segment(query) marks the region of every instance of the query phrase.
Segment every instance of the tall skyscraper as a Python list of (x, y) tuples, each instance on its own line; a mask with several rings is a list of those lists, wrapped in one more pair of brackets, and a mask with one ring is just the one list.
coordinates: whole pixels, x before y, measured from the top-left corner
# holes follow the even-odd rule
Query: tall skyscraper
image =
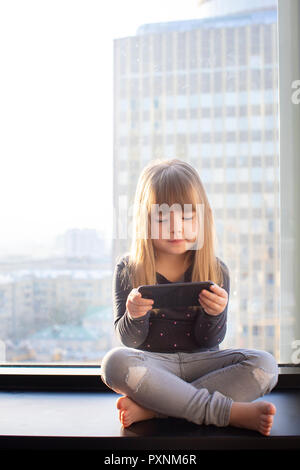
[[(278, 122), (277, 17), (276, 3), (269, 0), (253, 2), (258, 8), (249, 12), (249, 2), (220, 2), (212, 0), (199, 4), (199, 19), (143, 25), (137, 31), (136, 36), (116, 39), (114, 45), (114, 206), (117, 210), (125, 199), (129, 208), (132, 203), (137, 180), (142, 169), (152, 158), (179, 158), (189, 162), (197, 169), (206, 189), (215, 217), (218, 240), (218, 254), (230, 268), (231, 286), (228, 331), (223, 346), (264, 348), (279, 357), (279, 167)], [(112, 258), (128, 250), (131, 241), (128, 236), (121, 239), (116, 226)]]

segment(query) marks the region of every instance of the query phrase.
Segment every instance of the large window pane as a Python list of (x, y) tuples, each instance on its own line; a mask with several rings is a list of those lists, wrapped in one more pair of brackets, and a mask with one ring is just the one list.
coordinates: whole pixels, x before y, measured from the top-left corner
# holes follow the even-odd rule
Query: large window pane
[(132, 204), (138, 176), (144, 165), (155, 157), (180, 158), (190, 162), (199, 172), (214, 210), (218, 240), (218, 256), (230, 267), (231, 289), (227, 336), (221, 347), (258, 347), (270, 351), (279, 359), (279, 246), (280, 242), (278, 112), (277, 1), (263, 0), (255, 2), (256, 9), (249, 11), (249, 1), (129, 1), (113, 0), (104, 7), (97, 1), (1, 2), (0, 11), (0, 56), (2, 71), (0, 78), (0, 108), (2, 177), (1, 181), (0, 290), (1, 360), (9, 362), (98, 362), (106, 351), (114, 345), (111, 288), (112, 273), (117, 256), (129, 249), (130, 233), (120, 237), (118, 215)]
[[(147, 94), (151, 119), (147, 121), (150, 154), (152, 158), (170, 155), (170, 148), (176, 157), (189, 161), (198, 169), (214, 209), (217, 229), (219, 255), (228, 264), (231, 274), (231, 294), (227, 335), (221, 347), (245, 347), (266, 349), (279, 358), (279, 303), (280, 299), (279, 278), (279, 175), (277, 22), (277, 2), (256, 2), (256, 6), (269, 8), (248, 12), (249, 2), (212, 2), (202, 2), (198, 15), (206, 16), (198, 20), (148, 24), (139, 28), (138, 34), (129, 38), (115, 39), (115, 62), (119, 64), (126, 43), (127, 71), (132, 60), (138, 60), (139, 68), (126, 77), (132, 80), (139, 76), (141, 80), (147, 78), (154, 85), (157, 78), (161, 79), (161, 70), (165, 71), (164, 85), (156, 92), (153, 86)], [(142, 152), (142, 136), (122, 142), (118, 135), (121, 124), (119, 116), (121, 76), (115, 70), (116, 130), (114, 159), (118, 168), (118, 155), (124, 148), (135, 162), (130, 179), (135, 182), (144, 163), (139, 156)], [(161, 46), (158, 68), (152, 54), (152, 64), (146, 68), (142, 57), (131, 57), (130, 52), (133, 43), (139, 51), (141, 43), (148, 58), (158, 42)], [(130, 187), (115, 185), (115, 201), (121, 195), (127, 196), (130, 204), (133, 200), (135, 184)], [(130, 249), (128, 240), (114, 242), (114, 256)], [(145, 129), (143, 114), (133, 115), (129, 110), (128, 119), (135, 122), (135, 128)], [(143, 103), (144, 97), (143, 88), (138, 88), (134, 97)], [(198, 52), (200, 59), (197, 63), (188, 59)], [(161, 103), (160, 114), (155, 109), (155, 99)]]

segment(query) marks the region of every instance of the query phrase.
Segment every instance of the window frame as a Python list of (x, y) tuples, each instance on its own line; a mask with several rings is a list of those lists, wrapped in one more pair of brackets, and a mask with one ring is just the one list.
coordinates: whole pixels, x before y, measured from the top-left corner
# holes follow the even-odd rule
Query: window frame
[[(298, 132), (300, 125), (300, 103), (293, 103), (292, 96), (294, 91), (293, 82), (300, 78), (300, 61), (299, 54), (300, 32), (300, 5), (298, 0), (278, 0), (278, 66), (279, 77), (278, 96), (279, 108), (280, 176), (280, 205), (282, 209), (280, 216), (280, 246), (281, 256), (280, 279), (280, 296), (281, 300), (280, 313), (280, 361), (290, 362), (294, 353), (294, 339), (298, 343), (300, 339), (300, 320), (299, 316), (300, 298), (297, 282), (300, 276), (300, 219), (297, 212), (300, 202), (300, 192), (297, 177), (300, 172), (299, 156), (300, 148), (300, 137)], [(293, 330), (291, 333), (291, 326), (287, 325), (291, 317), (293, 321)], [(299, 347), (296, 351), (298, 356)]]

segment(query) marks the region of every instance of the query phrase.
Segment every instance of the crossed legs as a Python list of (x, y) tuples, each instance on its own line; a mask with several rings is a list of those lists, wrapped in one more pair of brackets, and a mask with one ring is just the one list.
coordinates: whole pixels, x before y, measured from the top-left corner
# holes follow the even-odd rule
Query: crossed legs
[(176, 359), (177, 355), (150, 353), (122, 347), (113, 349), (104, 357), (102, 365), (102, 379), (111, 388), (124, 396), (118, 399), (119, 418), (124, 427), (128, 427), (134, 422), (155, 417), (170, 416), (180, 417), (199, 424), (213, 424), (219, 426), (232, 425), (256, 430), (267, 436), (270, 432), (276, 410), (273, 404), (265, 401), (251, 402), (272, 389), (277, 381), (277, 366), (273, 357), (264, 351), (248, 350), (235, 350), (211, 351), (200, 353), (182, 353), (180, 364)]

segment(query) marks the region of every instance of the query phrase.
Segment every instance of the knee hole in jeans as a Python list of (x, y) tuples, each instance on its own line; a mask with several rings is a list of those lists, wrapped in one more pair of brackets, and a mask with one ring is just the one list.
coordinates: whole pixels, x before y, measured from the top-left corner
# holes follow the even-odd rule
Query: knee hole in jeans
[(271, 391), (274, 386), (276, 385), (278, 376), (278, 369), (277, 364), (274, 357), (270, 354), (264, 351), (259, 357), (257, 362), (256, 367), (253, 368), (252, 372), (255, 378), (259, 385), (262, 392), (265, 393)]
[(122, 347), (117, 347), (107, 353), (103, 360), (102, 369), (102, 379), (109, 387), (120, 393), (126, 393), (124, 391), (127, 387), (135, 393), (139, 388), (147, 371), (147, 369), (144, 364), (144, 357), (135, 351), (134, 352)]

